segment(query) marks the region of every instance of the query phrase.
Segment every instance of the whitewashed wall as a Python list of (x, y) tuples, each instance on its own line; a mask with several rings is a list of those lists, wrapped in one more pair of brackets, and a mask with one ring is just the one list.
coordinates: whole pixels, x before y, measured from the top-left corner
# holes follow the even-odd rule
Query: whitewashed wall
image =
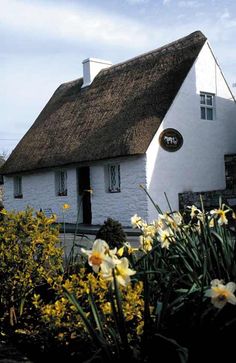
[(106, 184), (105, 180), (106, 176), (105, 167), (113, 161), (109, 160), (93, 166), (90, 171), (91, 179), (91, 186), (94, 191), (92, 198), (92, 220), (93, 224), (101, 224), (109, 217), (120, 221), (125, 226), (130, 226), (130, 218), (136, 213), (146, 219), (147, 217), (147, 200), (146, 195), (143, 190), (138, 186), (141, 184), (146, 185), (146, 157), (144, 156), (116, 159), (115, 162), (120, 163), (121, 187), (121, 193), (111, 193), (107, 192)]
[[(109, 160), (94, 164), (90, 168), (91, 185), (93, 192), (91, 197), (92, 213), (92, 224), (102, 224), (109, 217), (118, 220), (125, 226), (130, 226), (130, 219), (135, 213), (139, 213), (143, 218), (147, 219), (147, 199), (145, 194), (139, 186), (141, 184), (146, 185), (146, 157), (145, 156), (127, 158), (115, 159), (115, 162), (120, 164), (121, 184), (121, 193), (108, 193), (106, 186), (106, 166), (113, 161)], [(68, 196), (56, 196), (55, 189), (55, 174), (54, 170), (22, 175), (22, 181), (23, 199), (18, 199), (14, 198), (13, 177), (5, 177), (5, 190), (4, 205), (7, 210), (22, 210), (29, 206), (37, 210), (41, 209), (51, 208), (53, 212), (57, 214), (60, 222), (63, 220), (62, 207), (64, 203), (70, 204), (71, 208), (65, 211), (65, 218), (67, 222), (74, 223), (76, 222), (78, 206), (77, 181), (77, 174), (75, 168), (67, 168), (67, 182)], [(80, 208), (79, 221), (82, 222), (82, 208)]]
[[(165, 191), (173, 210), (178, 210), (178, 193), (189, 191), (205, 191), (225, 188), (224, 154), (236, 152), (236, 107), (226, 83), (207, 43), (206, 42), (164, 119), (161, 126), (152, 141), (147, 151), (147, 181), (148, 189), (154, 200), (165, 211), (169, 210), (164, 194)], [(165, 128), (175, 128), (182, 134), (184, 141), (182, 148), (176, 152), (168, 152), (162, 149), (159, 144), (159, 135)], [(212, 121), (200, 120), (200, 91), (205, 92), (214, 93), (216, 98), (216, 119)], [(148, 213), (150, 221), (156, 216), (156, 212), (149, 201)]]
[(67, 172), (68, 196), (56, 196), (55, 185), (55, 173), (53, 170), (29, 174), (22, 175), (22, 184), (23, 198), (21, 199), (14, 198), (14, 186), (12, 177), (4, 177), (4, 205), (6, 209), (19, 211), (24, 209), (29, 206), (37, 210), (51, 208), (53, 212), (57, 214), (59, 223), (63, 220), (62, 207), (64, 203), (70, 204), (71, 208), (65, 211), (66, 221), (72, 223), (76, 221), (77, 213), (77, 198), (76, 169), (68, 167)]

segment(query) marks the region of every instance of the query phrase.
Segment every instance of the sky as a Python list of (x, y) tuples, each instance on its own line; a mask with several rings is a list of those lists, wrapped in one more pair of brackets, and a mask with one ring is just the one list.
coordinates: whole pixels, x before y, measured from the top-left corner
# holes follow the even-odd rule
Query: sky
[[(62, 83), (73, 80), (82, 76), (82, 61), (89, 57), (98, 58), (108, 60), (115, 64), (152, 50), (197, 30), (201, 30), (208, 39), (228, 83), (231, 88), (236, 81), (236, 1), (232, 0), (0, 0), (0, 153), (9, 154), (14, 148), (33, 123), (56, 89)], [(236, 93), (235, 87), (232, 92)]]

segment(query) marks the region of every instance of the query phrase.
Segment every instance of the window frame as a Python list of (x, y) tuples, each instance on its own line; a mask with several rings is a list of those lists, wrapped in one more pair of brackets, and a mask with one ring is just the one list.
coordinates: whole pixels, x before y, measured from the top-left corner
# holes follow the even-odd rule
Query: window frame
[(14, 187), (13, 190), (14, 198), (17, 199), (22, 199), (23, 197), (22, 179), (22, 176), (15, 176), (13, 180)]
[[(208, 121), (213, 121), (216, 119), (215, 106), (215, 94), (207, 92), (200, 92), (200, 116), (201, 120)], [(209, 111), (211, 111), (212, 117), (213, 118), (209, 117)], [(209, 104), (209, 100), (210, 98), (211, 102)], [(204, 118), (203, 116), (204, 113)]]
[(59, 170), (55, 172), (55, 182), (56, 196), (66, 196), (68, 195), (67, 178), (67, 171), (65, 170)]
[[(108, 184), (108, 192), (111, 193), (120, 193), (121, 191), (121, 183), (120, 168), (120, 164), (116, 163), (112, 164), (110, 164), (107, 166)], [(115, 184), (114, 181), (114, 177), (115, 179)]]

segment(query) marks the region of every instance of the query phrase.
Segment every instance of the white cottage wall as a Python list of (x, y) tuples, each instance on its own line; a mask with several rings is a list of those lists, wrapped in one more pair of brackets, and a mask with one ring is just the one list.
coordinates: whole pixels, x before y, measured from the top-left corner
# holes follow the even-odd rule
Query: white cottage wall
[(5, 194), (4, 195), (4, 205), (7, 210), (14, 210), (19, 211), (24, 210), (28, 205), (36, 210), (51, 208), (53, 212), (57, 214), (59, 223), (63, 221), (62, 206), (66, 203), (70, 204), (71, 208), (66, 210), (65, 211), (65, 218), (67, 222), (73, 223), (76, 221), (77, 213), (77, 191), (76, 168), (67, 168), (67, 174), (68, 196), (56, 196), (55, 185), (55, 171), (51, 170), (42, 172), (36, 172), (32, 174), (22, 174), (22, 184), (23, 198), (21, 199), (14, 198), (14, 182), (13, 177), (4, 177)]
[[(111, 160), (107, 160), (103, 162), (92, 166), (90, 170), (91, 186), (93, 190), (92, 201), (92, 224), (101, 224), (109, 217), (119, 221), (125, 226), (130, 226), (130, 218), (137, 212), (142, 218), (147, 219), (147, 198), (145, 192), (140, 188), (140, 184), (146, 185), (146, 155), (137, 157), (118, 158)], [(117, 193), (111, 193), (107, 191), (106, 172), (106, 168), (108, 164), (113, 164), (116, 163), (120, 164), (121, 188), (121, 192)]]
[[(109, 217), (118, 220), (125, 226), (130, 226), (130, 219), (135, 213), (139, 213), (143, 218), (147, 219), (147, 198), (145, 192), (138, 186), (142, 184), (146, 187), (146, 156), (124, 158), (118, 158), (101, 162), (93, 163), (90, 167), (90, 184), (93, 190), (91, 198), (92, 214), (92, 224), (102, 224)], [(68, 196), (56, 196), (55, 187), (55, 170), (40, 172), (36, 172), (32, 174), (22, 174), (22, 179), (23, 199), (14, 198), (14, 190), (13, 177), (5, 177), (5, 188), (4, 205), (7, 210), (22, 210), (29, 206), (37, 210), (51, 208), (53, 212), (57, 214), (59, 223), (63, 221), (62, 207), (64, 203), (70, 204), (71, 208), (65, 211), (65, 218), (66, 222), (72, 223), (76, 222), (78, 206), (77, 181), (77, 175), (76, 168), (67, 168), (67, 178)], [(121, 187), (121, 193), (109, 193), (107, 189), (106, 172), (107, 164), (120, 163)], [(79, 221), (82, 222), (82, 208), (80, 208), (80, 216)]]
[[(173, 210), (178, 210), (178, 193), (189, 191), (206, 191), (225, 188), (224, 154), (236, 152), (236, 145), (235, 141), (236, 133), (236, 106), (231, 93), (216, 62), (216, 61), (207, 42), (202, 49), (198, 57), (181, 87), (175, 99), (165, 117), (161, 126), (152, 141), (147, 151), (147, 184), (148, 190), (155, 201), (164, 211), (170, 210), (164, 194), (165, 192)], [(182, 148), (175, 152), (169, 152), (162, 149), (159, 143), (159, 135), (165, 128), (175, 128), (182, 134), (184, 141)], [(201, 120), (200, 115), (200, 91), (215, 94), (216, 112), (216, 117), (213, 121)], [(149, 200), (148, 211), (149, 220), (156, 218), (156, 212)]]

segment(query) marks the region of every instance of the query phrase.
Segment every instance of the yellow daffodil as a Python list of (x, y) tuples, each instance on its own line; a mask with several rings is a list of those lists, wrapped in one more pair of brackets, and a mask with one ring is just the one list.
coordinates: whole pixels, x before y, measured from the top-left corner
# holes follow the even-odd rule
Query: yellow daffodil
[(71, 207), (69, 204), (65, 203), (62, 208), (64, 209), (62, 210), (70, 209)]
[(97, 273), (100, 269), (106, 271), (106, 272), (113, 268), (117, 262), (118, 259), (114, 257), (114, 250), (109, 250), (109, 248), (108, 244), (104, 241), (100, 239), (98, 239), (94, 241), (94, 242), (92, 250), (86, 250), (82, 247), (81, 251), (88, 256), (88, 261), (89, 265), (93, 268), (93, 271)]
[(150, 251), (151, 249), (152, 251), (153, 241), (152, 237), (148, 236), (142, 236), (144, 235), (140, 236), (140, 248), (146, 252)]
[(220, 209), (215, 209), (210, 211), (210, 215), (211, 214), (214, 216), (219, 217), (218, 222), (218, 223), (220, 226), (226, 224), (228, 224), (228, 221), (226, 217), (226, 212), (227, 214), (230, 210), (231, 209), (224, 210), (224, 206), (223, 204), (222, 209), (218, 208)]
[(220, 309), (224, 307), (227, 302), (236, 305), (236, 298), (234, 294), (233, 294), (236, 288), (236, 284), (234, 282), (230, 282), (225, 285), (224, 285), (222, 281), (217, 279), (214, 279), (211, 283), (211, 288), (206, 291), (205, 296), (210, 297), (211, 297), (211, 301), (212, 303), (215, 307)]
[(159, 230), (159, 232), (158, 232), (160, 237), (161, 247), (164, 248), (169, 249), (170, 244), (173, 240), (174, 235), (172, 230), (169, 228), (167, 228), (163, 230)]

